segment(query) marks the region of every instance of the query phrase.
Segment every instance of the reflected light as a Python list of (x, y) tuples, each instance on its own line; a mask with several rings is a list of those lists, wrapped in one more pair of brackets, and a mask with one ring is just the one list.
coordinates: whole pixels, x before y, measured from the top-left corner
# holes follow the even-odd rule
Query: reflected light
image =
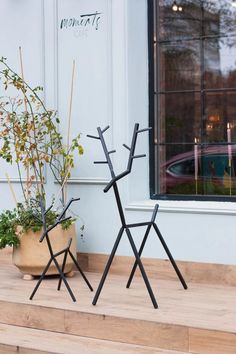
[(219, 114), (213, 114), (209, 116), (208, 117), (208, 121), (211, 122), (219, 122), (220, 121), (220, 117)]
[(172, 6), (172, 10), (176, 12), (177, 10), (178, 12), (178, 7), (176, 1), (174, 1)]
[(209, 130), (213, 129), (213, 124), (207, 124), (207, 128), (206, 126), (207, 130)]
[(232, 0), (232, 5), (231, 3), (232, 7), (235, 7), (236, 9), (236, 0)]
[(174, 0), (172, 7), (172, 10), (175, 12), (180, 11), (178, 12), (182, 12), (183, 9), (181, 5), (179, 7), (177, 4), (176, 0)]

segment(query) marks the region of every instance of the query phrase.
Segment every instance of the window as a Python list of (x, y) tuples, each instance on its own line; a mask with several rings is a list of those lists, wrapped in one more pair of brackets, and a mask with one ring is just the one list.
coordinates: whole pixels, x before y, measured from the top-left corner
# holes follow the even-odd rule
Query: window
[(232, 6), (232, 0), (175, 0), (149, 0), (149, 15), (150, 111), (151, 126), (154, 127), (150, 145), (151, 181), (151, 197), (167, 199), (199, 199), (236, 200), (236, 144), (236, 109), (236, 8)]

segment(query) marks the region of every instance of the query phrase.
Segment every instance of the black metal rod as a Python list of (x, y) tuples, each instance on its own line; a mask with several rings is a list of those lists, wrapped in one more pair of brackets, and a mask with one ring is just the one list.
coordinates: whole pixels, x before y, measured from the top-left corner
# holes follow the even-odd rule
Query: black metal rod
[[(65, 274), (64, 272), (67, 258), (69, 249), (68, 249), (64, 251), (64, 256), (62, 265), (61, 270), (63, 274)], [(58, 286), (57, 290), (60, 291), (62, 280), (61, 276), (59, 279)]]
[(53, 258), (54, 264), (55, 264), (58, 271), (60, 275), (60, 277), (63, 281), (73, 301), (76, 302), (76, 299), (67, 281), (65, 276), (62, 271), (56, 259), (57, 258)]
[(137, 250), (130, 231), (127, 227), (126, 229), (126, 233), (127, 235), (133, 251), (138, 265), (142, 275), (144, 281), (149, 294), (152, 302), (155, 309), (159, 308), (158, 307), (156, 300), (151, 287), (147, 276)]
[(86, 283), (90, 290), (93, 291), (93, 289), (90, 283), (82, 270), (74, 256), (73, 254), (69, 249), (69, 254), (78, 270)]
[(141, 155), (135, 155), (131, 157), (134, 159), (146, 157), (146, 154), (139, 154)]
[(47, 272), (52, 261), (52, 259), (51, 257), (47, 264), (37, 283), (29, 299), (32, 300), (41, 283)]
[(107, 164), (109, 162), (105, 161), (94, 161), (94, 164)]
[(107, 185), (104, 189), (104, 192), (107, 193), (112, 186), (120, 179), (124, 177), (130, 173), (130, 172), (131, 171), (127, 170), (118, 175), (113, 178)]
[(102, 130), (102, 134), (107, 131), (110, 127), (109, 125), (107, 126)]
[(152, 225), (152, 222), (150, 221), (148, 222), (143, 222), (130, 224), (125, 225), (129, 228), (140, 227), (145, 226)]
[(103, 133), (100, 127), (97, 128), (97, 129), (100, 140), (103, 148), (108, 165), (110, 170), (111, 176), (112, 178), (115, 177), (114, 171), (113, 169), (113, 165), (110, 157), (109, 154), (105, 141), (103, 135)]
[[(142, 254), (142, 253), (148, 237), (152, 224), (150, 225), (148, 225), (148, 226), (143, 239), (138, 253), (140, 258)], [(127, 283), (126, 288), (129, 288), (131, 284), (133, 278), (138, 264), (137, 261), (136, 259), (132, 269)]]
[(151, 220), (152, 223), (154, 223), (156, 218), (157, 213), (159, 208), (159, 204), (156, 204), (154, 208)]
[(137, 137), (138, 133), (139, 125), (137, 122), (134, 127), (133, 135), (132, 139), (130, 152), (127, 166), (127, 170), (130, 172), (132, 168), (133, 161), (133, 157), (135, 152)]
[(87, 137), (100, 140), (100, 138), (99, 137), (87, 134)]
[(39, 242), (42, 242), (44, 239), (47, 234), (48, 236), (48, 233), (58, 225), (61, 223), (63, 223), (63, 222), (68, 220), (71, 219), (71, 216), (67, 217), (66, 218), (57, 220), (55, 223), (47, 228), (42, 235), (39, 240)]
[(124, 147), (130, 151), (131, 150), (130, 147), (125, 144), (123, 144)]
[(177, 275), (179, 279), (182, 284), (183, 288), (186, 289), (188, 288), (186, 283), (175, 261), (169, 249), (156, 224), (157, 223), (153, 223), (153, 226), (162, 245), (166, 252)]
[[(66, 212), (70, 206), (73, 202), (78, 201), (81, 199), (79, 198), (71, 198), (63, 209), (61, 213), (58, 217), (58, 220), (61, 220), (62, 218), (66, 213)], [(63, 222), (65, 220), (64, 218)]]
[(64, 253), (67, 251), (68, 247), (64, 248), (64, 249), (53, 254), (53, 258), (54, 256), (55, 258)]
[(147, 127), (149, 128), (146, 128), (138, 130), (138, 133), (140, 133), (152, 130), (152, 127)]
[(44, 213), (45, 216), (52, 208), (53, 206), (53, 203), (51, 206), (47, 208), (47, 209)]
[(99, 297), (105, 281), (111, 265), (117, 249), (121, 239), (122, 235), (124, 231), (124, 227), (121, 227), (111, 253), (108, 260), (105, 268), (103, 274), (96, 292), (92, 303), (95, 306), (97, 302)]
[(120, 197), (118, 188), (116, 182), (113, 186), (113, 188), (115, 196), (118, 209), (122, 225), (122, 227), (125, 227), (126, 225), (126, 223), (123, 209)]

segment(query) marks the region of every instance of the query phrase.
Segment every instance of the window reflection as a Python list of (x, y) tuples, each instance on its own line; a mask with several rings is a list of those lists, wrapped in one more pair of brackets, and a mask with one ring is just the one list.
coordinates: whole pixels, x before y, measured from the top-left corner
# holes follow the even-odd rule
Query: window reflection
[(173, 1), (169, 0), (160, 0), (159, 3), (159, 9), (160, 19), (159, 26), (160, 40), (174, 40), (191, 37), (199, 37), (201, 33), (201, 15), (202, 17), (201, 8), (201, 0), (195, 0), (183, 1), (179, 2), (182, 8), (182, 11), (176, 11), (176, 12), (172, 10)]
[(230, 88), (236, 86), (236, 36), (230, 38), (230, 43), (228, 43), (228, 38), (224, 38), (208, 39), (204, 40), (204, 55), (205, 77), (205, 88)]
[[(186, 151), (178, 154), (175, 153), (161, 165), (161, 173), (162, 177), (160, 194), (179, 194), (183, 195), (190, 194), (196, 194), (196, 182), (198, 194), (209, 195), (236, 195), (236, 179), (235, 175), (236, 167), (236, 147), (233, 148), (232, 163), (231, 171), (229, 166), (227, 146), (214, 146), (204, 147), (199, 145), (198, 156), (197, 160), (198, 168), (197, 181), (195, 178), (195, 159), (193, 146), (189, 151), (186, 145)], [(159, 153), (163, 156), (166, 151), (166, 147), (162, 146)], [(174, 150), (183, 150), (183, 146), (179, 147), (176, 145)]]
[(191, 143), (194, 141), (194, 137), (200, 134), (201, 125), (200, 116), (201, 112), (200, 101), (200, 94), (195, 92), (191, 93), (185, 93), (161, 94), (159, 98), (160, 104), (160, 141), (163, 143), (175, 143), (179, 142), (184, 143), (188, 142)]
[[(231, 142), (236, 144), (236, 8), (233, 8), (231, 0), (180, 0), (175, 2), (182, 7), (182, 11), (172, 11), (173, 0), (157, 0), (158, 8), (157, 35), (157, 78), (156, 114), (158, 118), (156, 125), (157, 142), (155, 146), (155, 155), (158, 166), (156, 166), (156, 194), (207, 195), (222, 196), (236, 195), (236, 180), (235, 176), (236, 162), (236, 145), (231, 146)], [(227, 126), (231, 128), (228, 136)], [(232, 161), (229, 153), (232, 149)]]
[(205, 124), (203, 132), (204, 137), (202, 140), (207, 143), (216, 143), (227, 142), (227, 124), (230, 123), (231, 137), (232, 141), (236, 141), (236, 92), (232, 92), (222, 91), (224, 92), (210, 93), (206, 93), (205, 100)]
[(174, 42), (160, 44), (160, 59), (161, 64), (160, 79), (160, 89), (168, 91), (179, 90), (193, 90), (200, 89), (200, 41), (190, 41)]
[(203, 5), (204, 23), (204, 35), (209, 36), (216, 36), (231, 35), (236, 33), (236, 8), (232, 6), (232, 0), (225, 0), (221, 1), (211, 0), (206, 1), (202, 1)]

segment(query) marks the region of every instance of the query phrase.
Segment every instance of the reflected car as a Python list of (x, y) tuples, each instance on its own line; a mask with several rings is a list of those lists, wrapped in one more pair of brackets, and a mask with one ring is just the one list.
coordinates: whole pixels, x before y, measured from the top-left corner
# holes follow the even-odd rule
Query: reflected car
[[(236, 154), (236, 146), (232, 146), (232, 165), (230, 169), (229, 163), (228, 146), (226, 145), (222, 145), (220, 146), (213, 146), (201, 148), (198, 149), (198, 170), (197, 181), (199, 189), (198, 192), (204, 194), (228, 194), (228, 188), (235, 188), (235, 176)], [(176, 155), (167, 161), (162, 170), (166, 180), (164, 181), (166, 192), (172, 194), (191, 194), (196, 192), (195, 167), (195, 163), (194, 150), (188, 152)]]

